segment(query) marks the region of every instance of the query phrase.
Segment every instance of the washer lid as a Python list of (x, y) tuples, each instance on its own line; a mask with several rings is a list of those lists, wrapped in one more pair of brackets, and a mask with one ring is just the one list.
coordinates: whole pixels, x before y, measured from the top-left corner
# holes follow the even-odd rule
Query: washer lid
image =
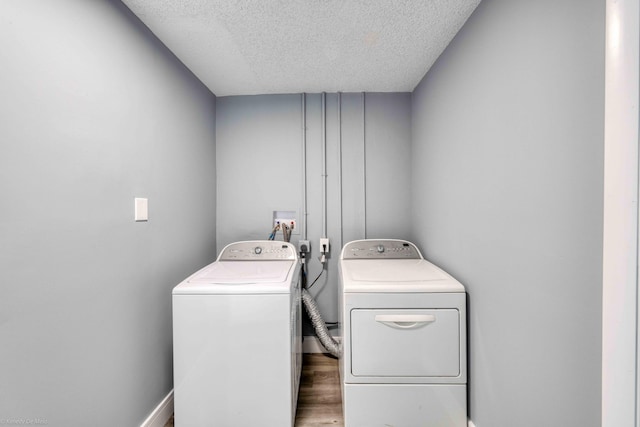
[(386, 259), (382, 260), (352, 259), (343, 259), (340, 263), (343, 292), (464, 292), (464, 286), (448, 274), (430, 262), (422, 259)]
[(174, 288), (173, 294), (251, 294), (274, 293), (289, 293), (293, 281), (298, 279), (294, 277), (298, 260), (279, 260), (277, 261), (217, 261), (198, 271)]

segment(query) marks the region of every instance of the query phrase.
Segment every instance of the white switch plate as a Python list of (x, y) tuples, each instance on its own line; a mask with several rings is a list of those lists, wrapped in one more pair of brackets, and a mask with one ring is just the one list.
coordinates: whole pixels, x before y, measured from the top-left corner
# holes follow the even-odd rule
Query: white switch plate
[(135, 221), (148, 221), (148, 198), (135, 198)]

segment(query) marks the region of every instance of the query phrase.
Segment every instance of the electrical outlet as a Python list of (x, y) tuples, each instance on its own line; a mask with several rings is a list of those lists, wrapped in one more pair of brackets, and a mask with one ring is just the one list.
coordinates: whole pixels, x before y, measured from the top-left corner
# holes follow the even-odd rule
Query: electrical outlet
[(309, 253), (311, 252), (311, 248), (310, 243), (308, 240), (300, 240), (298, 243), (299, 251), (305, 253)]
[(273, 225), (274, 227), (278, 225), (285, 224), (286, 224), (293, 230), (297, 229), (296, 228), (296, 220), (294, 219), (285, 219), (275, 218), (274, 221)]
[(330, 249), (329, 243), (329, 239), (327, 238), (320, 238), (320, 242), (319, 251), (321, 253), (329, 253)]

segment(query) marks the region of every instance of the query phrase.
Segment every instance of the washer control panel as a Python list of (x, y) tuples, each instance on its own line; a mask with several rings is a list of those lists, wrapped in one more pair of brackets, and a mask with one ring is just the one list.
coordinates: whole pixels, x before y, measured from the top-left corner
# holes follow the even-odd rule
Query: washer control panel
[(347, 243), (343, 249), (341, 259), (422, 259), (420, 252), (414, 244), (410, 242), (402, 240), (380, 239), (367, 239), (354, 241)]
[(291, 244), (286, 242), (266, 240), (267, 241), (246, 241), (233, 243), (226, 246), (218, 257), (218, 261), (224, 260), (225, 261), (236, 260), (240, 261), (247, 260), (255, 261), (256, 260), (297, 260), (298, 256), (295, 247)]

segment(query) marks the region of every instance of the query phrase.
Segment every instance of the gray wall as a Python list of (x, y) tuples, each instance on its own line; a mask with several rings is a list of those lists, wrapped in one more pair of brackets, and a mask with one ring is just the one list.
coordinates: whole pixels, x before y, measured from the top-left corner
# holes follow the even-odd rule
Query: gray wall
[[(267, 238), (273, 210), (302, 211), (302, 132), (300, 95), (221, 98), (217, 100), (119, 2), (70, 0), (44, 1), (3, 0), (0, 4), (0, 197), (0, 419), (45, 419), (49, 425), (138, 425), (172, 387), (170, 289), (182, 278), (215, 258), (217, 250), (230, 241)], [(343, 93), (338, 121), (338, 95), (327, 94), (327, 234), (333, 244), (327, 273), (313, 289), (327, 321), (337, 321), (337, 261), (342, 244), (363, 237), (399, 237), (416, 241), (428, 257), (462, 280), (469, 292), (470, 326), (470, 414), (477, 427), (598, 426), (600, 417), (601, 279), (604, 5), (594, 1), (542, 2), (485, 0), (413, 94), (367, 94), (363, 129), (363, 95)], [(320, 138), (321, 95), (307, 95), (308, 237), (313, 243), (310, 277), (320, 272), (317, 243), (322, 231)], [(133, 197), (149, 197), (150, 222), (133, 222)]]
[(470, 416), (478, 427), (600, 426), (602, 212), (603, 176), (604, 2), (592, 0), (537, 1), (484, 0), (412, 95), (413, 234), (427, 256), (465, 283), (469, 294), (470, 352)]
[[(49, 426), (137, 426), (172, 388), (171, 289), (177, 282), (215, 256), (215, 97), (182, 66), (120, 2), (72, 0), (40, 1), (4, 0), (0, 3), (0, 308), (0, 420), (44, 420)], [(133, 197), (148, 197), (150, 220), (146, 223), (133, 222)]]
[[(311, 290), (317, 298), (320, 309), (327, 321), (337, 321), (337, 263), (342, 245), (350, 240), (368, 237), (409, 237), (410, 207), (410, 140), (411, 136), (410, 113), (411, 98), (409, 93), (367, 94), (363, 129), (363, 94), (342, 94), (340, 102), (337, 94), (326, 94), (327, 178), (327, 235), (332, 245), (327, 271)], [(298, 228), (291, 238), (295, 244), (300, 238), (303, 212), (302, 95), (266, 95), (256, 96), (222, 97), (217, 99), (217, 243), (219, 248), (236, 240), (267, 239), (274, 211), (297, 211)], [(308, 94), (306, 98), (307, 237), (312, 243), (312, 257), (309, 264), (309, 277), (313, 280), (320, 272), (318, 247), (323, 227), (322, 196), (322, 163), (321, 94)], [(363, 131), (367, 142), (363, 144)]]

